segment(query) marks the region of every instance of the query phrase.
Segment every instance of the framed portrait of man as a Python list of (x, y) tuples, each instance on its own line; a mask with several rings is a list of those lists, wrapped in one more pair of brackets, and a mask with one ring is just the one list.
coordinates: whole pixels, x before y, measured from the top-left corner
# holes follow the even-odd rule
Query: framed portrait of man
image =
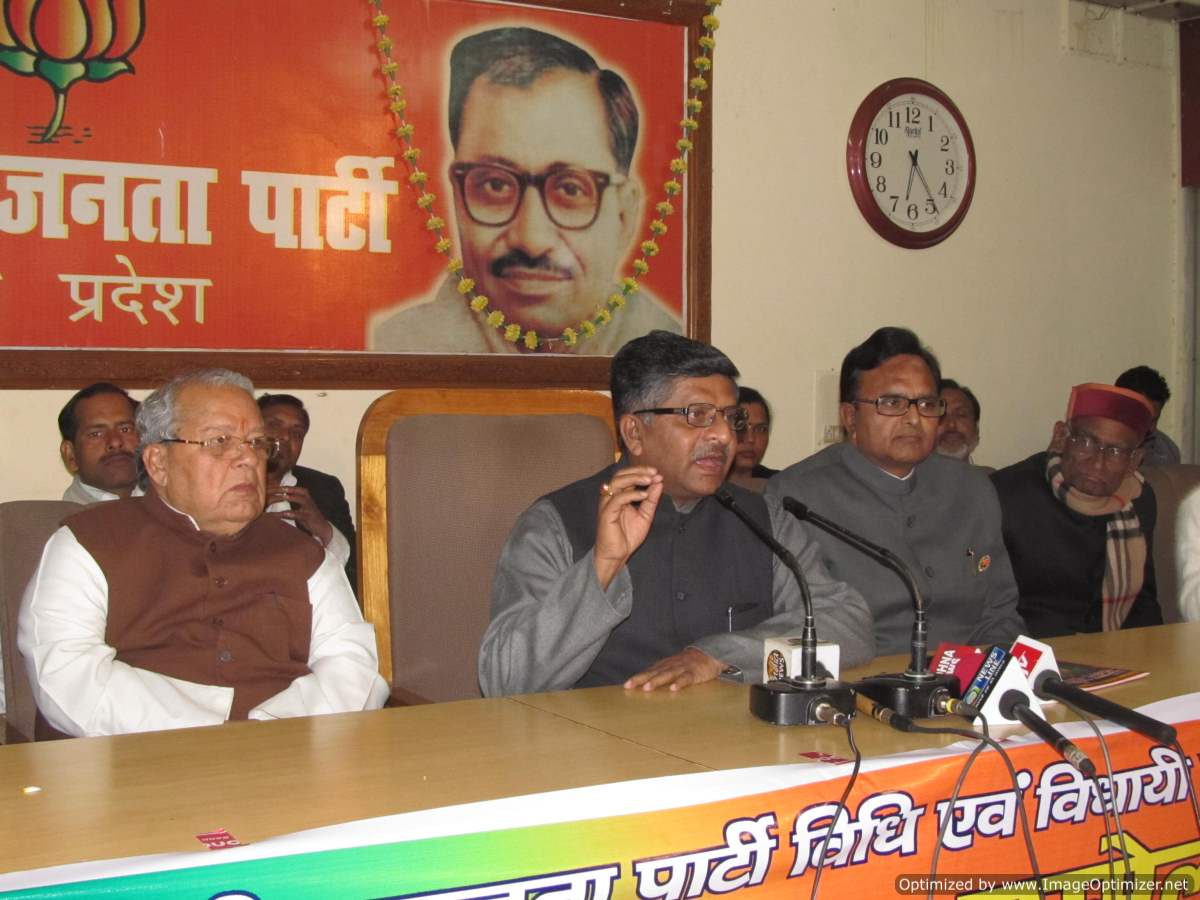
[(611, 0), (370, 0), (306, 6), (305, 16), (281, 16), (268, 5), (231, 0), (100, 3), (82, 31), (65, 20), (71, 6), (0, 2), (0, 238), (0, 302), (13, 313), (0, 320), (0, 380), (8, 387), (54, 386), (92, 377), (146, 383), (188, 364), (226, 364), (277, 385), (362, 387), (430, 383), (604, 385), (608, 359), (625, 341), (659, 327), (707, 340), (709, 327), (710, 90), (697, 91), (693, 63), (709, 9), (704, 0), (653, 0), (633, 5)]

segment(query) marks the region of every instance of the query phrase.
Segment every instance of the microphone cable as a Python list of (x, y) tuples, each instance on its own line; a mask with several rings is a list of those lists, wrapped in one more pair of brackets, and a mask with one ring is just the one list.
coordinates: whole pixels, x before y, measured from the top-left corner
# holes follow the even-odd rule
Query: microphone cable
[[(1117, 895), (1115, 887), (1116, 881), (1115, 873), (1114, 848), (1111, 838), (1115, 832), (1122, 856), (1125, 880), (1125, 897), (1132, 900), (1132, 890), (1133, 874), (1130, 864), (1124, 829), (1121, 821), (1115, 782), (1115, 773), (1106, 739), (1092, 718), (1085, 711), (1066, 700), (1059, 700), (1069, 709), (1080, 716), (1081, 720), (1087, 723), (1099, 741), (1109, 785), (1108, 805), (1105, 804), (1104, 792), (1098, 774), (1092, 778), (1101, 807), (1106, 831), (1110, 838), (1107, 849), (1109, 883), (1113, 886), (1112, 895), (1115, 900)], [(1111, 807), (1112, 815), (1110, 821), (1109, 808)]]
[(1015, 768), (1008, 754), (1000, 744), (989, 736), (986, 717), (978, 715), (984, 733), (965, 728), (923, 726), (910, 721), (906, 730), (918, 733), (962, 736), (978, 743), (963, 767), (951, 796), (946, 815), (941, 823), (931, 862), (931, 888), (928, 898), (934, 900), (932, 885), (936, 878), (936, 873), (945, 834), (954, 813), (954, 807), (970, 767), (985, 747), (990, 747), (998, 753), (1007, 769), (1016, 799), (1016, 805), (1033, 877), (1036, 881), (1039, 899), (1045, 900), (1045, 888), (1033, 844), (1032, 834), (1025, 808), (1023, 791), (1020, 786)]
[(809, 900), (816, 900), (826, 860), (829, 844), (838, 821), (845, 811), (848, 798), (858, 778), (862, 760), (862, 755), (854, 739), (852, 729), (852, 717), (842, 715), (834, 722), (845, 728), (848, 744), (854, 757), (854, 761), (848, 781), (838, 801), (826, 835), (821, 845), (813, 883)]
[(1198, 828), (1200, 828), (1200, 803), (1197, 799), (1193, 776), (1189, 768), (1190, 759), (1185, 753), (1180, 742), (1177, 738), (1172, 746), (1180, 756), (1181, 762), (1184, 769), (1184, 773), (1187, 778), (1188, 795), (1192, 806), (1193, 812), (1197, 822)]

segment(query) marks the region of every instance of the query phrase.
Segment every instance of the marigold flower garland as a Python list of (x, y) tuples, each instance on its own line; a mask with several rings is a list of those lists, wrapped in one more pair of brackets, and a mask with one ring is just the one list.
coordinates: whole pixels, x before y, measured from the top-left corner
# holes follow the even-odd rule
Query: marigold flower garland
[[(680, 122), (681, 135), (675, 145), (678, 155), (669, 163), (670, 177), (663, 183), (664, 199), (655, 205), (656, 216), (649, 224), (650, 237), (639, 244), (641, 254), (631, 265), (634, 275), (621, 278), (618, 290), (588, 318), (578, 323), (578, 328), (566, 327), (559, 337), (541, 337), (532, 329), (523, 330), (518, 323), (506, 323), (503, 312), (490, 308), (490, 298), (474, 292), (475, 281), (465, 275), (461, 258), (450, 258), (445, 268), (457, 281), (457, 292), (467, 298), (471, 309), (484, 318), (488, 326), (501, 331), (505, 340), (514, 344), (520, 343), (528, 350), (547, 349), (560, 342), (569, 348), (596, 335), (597, 329), (606, 326), (640, 288), (638, 280), (650, 272), (650, 259), (661, 251), (657, 240), (669, 231), (665, 221), (676, 211), (670, 199), (681, 193), (683, 187), (678, 178), (686, 173), (693, 145), (692, 136), (700, 126), (698, 118), (704, 106), (700, 96), (709, 86), (705, 74), (711, 69), (718, 19), (710, 13), (701, 18), (703, 33), (698, 39), (700, 53), (691, 61), (696, 74), (689, 79), (684, 118)], [(381, 71), (386, 80), (390, 111), (395, 121), (394, 133), (404, 146), (402, 157), (409, 171), (408, 181), (416, 193), (416, 206), (426, 214), (425, 227), (435, 238), (434, 251), (448, 257), (452, 246), (446, 234), (446, 221), (435, 212), (436, 195), (425, 189), (430, 176), (420, 166), (421, 149), (414, 142), (415, 126), (406, 119), (407, 105), (404, 88), (397, 79), (398, 64), (392, 58), (394, 43), (387, 33), (390, 18), (383, 10), (383, 0), (368, 0), (374, 12), (371, 22), (378, 34), (376, 48), (382, 60)], [(723, 0), (704, 0), (711, 11), (721, 4)]]

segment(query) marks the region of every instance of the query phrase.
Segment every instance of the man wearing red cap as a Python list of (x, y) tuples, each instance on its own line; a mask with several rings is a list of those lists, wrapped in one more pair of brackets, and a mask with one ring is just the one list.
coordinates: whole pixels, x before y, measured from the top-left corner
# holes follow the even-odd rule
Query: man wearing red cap
[(1157, 503), (1151, 488), (1137, 471), (1142, 460), (1144, 439), (1152, 426), (1153, 408), (1139, 393), (1108, 385), (1091, 383), (1074, 386), (1064, 420), (1056, 423), (1048, 450), (992, 474), (1001, 505), (1003, 534), (1020, 592), (1019, 609), (1034, 637), (1161, 624), (1151, 550)]

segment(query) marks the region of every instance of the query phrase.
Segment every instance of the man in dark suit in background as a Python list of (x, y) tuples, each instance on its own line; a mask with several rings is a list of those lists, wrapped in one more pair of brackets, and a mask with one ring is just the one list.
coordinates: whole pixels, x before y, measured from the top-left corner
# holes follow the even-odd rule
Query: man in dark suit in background
[(357, 592), (356, 559), (356, 535), (344, 488), (335, 476), (297, 465), (310, 424), (309, 414), (299, 398), (286, 394), (262, 394), (257, 401), (263, 416), (267, 434), (279, 442), (279, 453), (268, 462), (267, 513), (278, 515), (313, 536), (344, 566), (352, 588)]

